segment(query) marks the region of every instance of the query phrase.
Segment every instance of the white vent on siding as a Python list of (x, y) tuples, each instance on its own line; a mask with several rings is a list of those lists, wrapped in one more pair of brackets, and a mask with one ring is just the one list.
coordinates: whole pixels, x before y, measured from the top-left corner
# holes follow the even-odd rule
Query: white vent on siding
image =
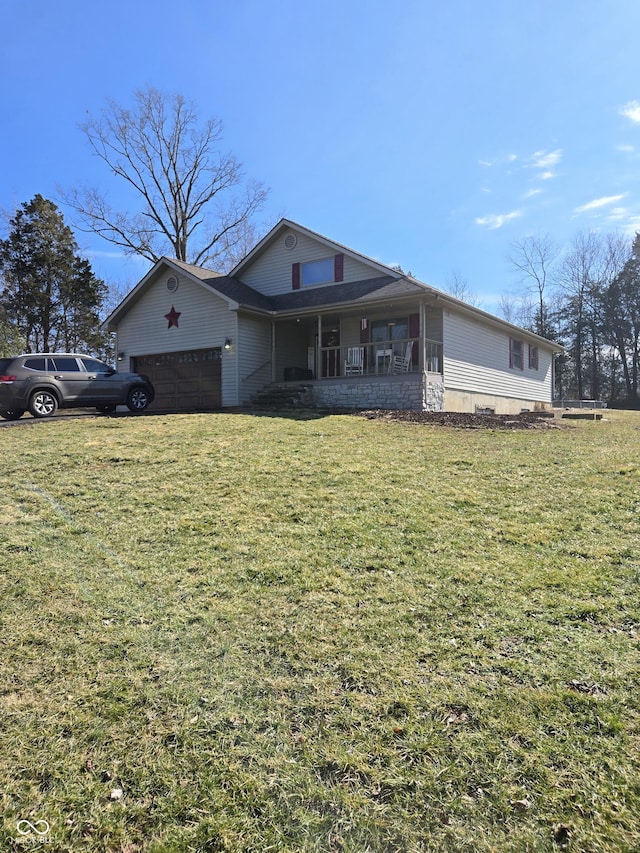
[(292, 249), (296, 246), (297, 242), (297, 238), (295, 234), (290, 233), (285, 236), (284, 244), (287, 249)]
[(169, 292), (175, 292), (178, 288), (178, 280), (176, 276), (170, 276), (167, 280), (166, 285)]

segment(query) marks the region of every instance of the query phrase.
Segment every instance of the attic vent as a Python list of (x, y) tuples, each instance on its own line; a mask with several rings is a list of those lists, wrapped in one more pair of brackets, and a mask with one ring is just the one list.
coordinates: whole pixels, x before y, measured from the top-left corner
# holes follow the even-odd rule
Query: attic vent
[(170, 276), (167, 280), (166, 285), (169, 292), (175, 292), (178, 288), (178, 280), (176, 276)]
[(297, 242), (297, 238), (295, 234), (290, 233), (285, 236), (284, 244), (287, 249), (292, 249), (296, 246)]

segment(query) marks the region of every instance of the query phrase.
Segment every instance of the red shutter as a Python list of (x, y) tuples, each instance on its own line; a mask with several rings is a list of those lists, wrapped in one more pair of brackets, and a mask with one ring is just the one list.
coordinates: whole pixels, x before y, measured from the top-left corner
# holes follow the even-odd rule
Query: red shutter
[(344, 254), (336, 254), (334, 258), (334, 282), (342, 282), (344, 278)]
[[(410, 314), (408, 319), (409, 337), (413, 339), (419, 339), (420, 333), (420, 313)], [(419, 341), (414, 340), (411, 360), (413, 365), (419, 365), (419, 352), (420, 346)]]
[(300, 275), (300, 263), (298, 262), (292, 264), (292, 289), (300, 289), (301, 282)]

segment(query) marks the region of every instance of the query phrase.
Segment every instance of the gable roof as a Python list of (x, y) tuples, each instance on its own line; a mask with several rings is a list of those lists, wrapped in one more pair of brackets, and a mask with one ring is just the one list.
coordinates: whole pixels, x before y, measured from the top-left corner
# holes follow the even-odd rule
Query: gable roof
[[(121, 318), (149, 287), (162, 266), (181, 272), (225, 301), (231, 310), (245, 309), (271, 315), (353, 306), (366, 306), (379, 301), (400, 299), (404, 297), (427, 297), (495, 326), (512, 330), (527, 339), (550, 345), (558, 352), (563, 351), (563, 346), (522, 328), (442, 291), (369, 258), (287, 219), (282, 219), (228, 275), (166, 257), (161, 258), (146, 275), (121, 302), (101, 325), (104, 330), (115, 330)], [(364, 280), (351, 281), (268, 296), (241, 281), (239, 276), (273, 244), (285, 231), (295, 231), (323, 244), (333, 252), (341, 252), (369, 266), (373, 273), (380, 273)]]
[(401, 273), (377, 261), (307, 228), (291, 220), (283, 218), (267, 234), (230, 272), (231, 276), (238, 277), (262, 255), (266, 252), (281, 235), (288, 231), (297, 232), (323, 245), (333, 253), (338, 252), (366, 264), (381, 275), (389, 275), (396, 278), (401, 277)]
[(231, 275), (225, 275), (174, 259), (161, 258), (146, 275), (120, 303), (102, 324), (103, 329), (115, 329), (121, 318), (151, 285), (164, 265), (170, 270), (182, 272), (227, 302), (231, 310), (242, 308), (273, 314), (282, 312), (301, 311), (344, 305), (348, 303), (360, 304), (381, 300), (414, 295), (431, 289), (421, 283), (396, 275), (386, 275), (353, 282), (345, 282), (324, 287), (292, 291), (288, 293), (270, 296), (263, 294)]
[(140, 281), (124, 298), (101, 325), (104, 330), (115, 330), (120, 319), (151, 286), (158, 272), (165, 266), (171, 271), (184, 273), (199, 284), (215, 293), (226, 301), (230, 308), (237, 308), (242, 301), (250, 296), (244, 291), (249, 290), (257, 297), (261, 295), (237, 281), (233, 287), (226, 282), (227, 278), (224, 274), (202, 268), (179, 260), (166, 257), (161, 257)]

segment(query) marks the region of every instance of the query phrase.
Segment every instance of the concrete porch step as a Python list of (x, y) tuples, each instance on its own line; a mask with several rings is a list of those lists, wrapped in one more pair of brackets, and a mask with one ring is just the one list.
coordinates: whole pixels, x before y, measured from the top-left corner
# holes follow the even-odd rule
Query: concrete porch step
[(273, 383), (251, 397), (251, 403), (254, 407), (261, 408), (297, 408), (312, 405), (310, 387), (306, 384), (285, 382), (287, 383)]

